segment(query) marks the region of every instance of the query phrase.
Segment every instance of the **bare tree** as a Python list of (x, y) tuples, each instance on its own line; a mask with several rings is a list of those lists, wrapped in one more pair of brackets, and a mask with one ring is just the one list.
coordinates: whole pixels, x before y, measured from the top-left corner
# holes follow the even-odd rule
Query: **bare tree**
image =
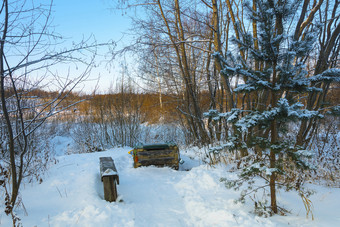
[[(1, 5), (0, 14), (2, 20), (0, 24), (0, 65), (1, 123), (0, 130), (5, 142), (2, 146), (2, 158), (0, 164), (10, 169), (11, 189), (7, 203), (7, 213), (12, 213), (18, 198), (21, 183), (26, 174), (37, 151), (30, 145), (32, 141), (39, 139), (34, 136), (37, 130), (48, 118), (65, 110), (76, 103), (65, 104), (65, 100), (75, 87), (87, 78), (93, 66), (98, 47), (105, 44), (98, 44), (94, 41), (82, 41), (69, 49), (57, 50), (57, 44), (61, 41), (61, 37), (50, 30), (51, 16), (53, 1), (50, 1), (48, 5), (24, 1), (14, 1), (3, 0)], [(70, 72), (66, 75), (59, 75), (53, 72), (53, 66), (62, 63), (71, 62), (84, 69), (80, 74), (75, 75)], [(35, 90), (52, 86), (58, 92), (50, 93), (55, 95), (46, 99), (40, 97), (32, 96)]]
[[(195, 142), (203, 144), (208, 144), (213, 136), (206, 128), (202, 118), (203, 112), (201, 104), (201, 92), (210, 89), (210, 98), (215, 99), (217, 89), (219, 82), (213, 74), (211, 56), (212, 51), (211, 46), (212, 41), (211, 36), (211, 30), (208, 25), (210, 20), (209, 16), (204, 9), (200, 1), (159, 1), (155, 0), (145, 1), (131, 1), (123, 1), (130, 7), (134, 6), (143, 8), (147, 13), (147, 17), (135, 21), (136, 26), (135, 31), (142, 31), (138, 40), (136, 51), (147, 51), (143, 56), (150, 60), (144, 62), (148, 64), (145, 68), (152, 74), (162, 78), (160, 81), (167, 87), (168, 91), (174, 91), (181, 95), (182, 99), (179, 101), (178, 110), (184, 121), (186, 126), (190, 129)], [(213, 106), (217, 104), (213, 99), (212, 104)], [(151, 53), (151, 57), (146, 53)]]
[[(294, 36), (295, 40), (298, 41), (303, 40), (306, 35), (313, 27), (313, 21), (319, 22), (322, 26), (320, 26), (320, 33), (318, 39), (317, 49), (315, 58), (317, 59), (316, 62), (309, 58), (310, 63), (314, 66), (313, 75), (319, 75), (331, 68), (339, 68), (340, 46), (340, 24), (339, 20), (340, 16), (339, 10), (340, 8), (340, 4), (339, 0), (332, 1), (326, 0), (327, 1), (322, 0), (315, 2), (312, 6), (310, 1), (305, 0), (303, 6), (295, 31)], [(321, 89), (323, 91), (315, 91), (309, 94), (307, 100), (307, 108), (310, 110), (319, 110), (324, 109), (322, 112), (324, 113), (329, 110), (329, 106), (325, 105), (327, 96), (329, 92), (331, 85), (334, 81), (332, 79), (327, 81), (317, 81), (313, 82), (313, 86)], [(297, 138), (296, 146), (308, 146), (316, 131), (320, 120), (314, 119), (310, 120), (302, 121)]]

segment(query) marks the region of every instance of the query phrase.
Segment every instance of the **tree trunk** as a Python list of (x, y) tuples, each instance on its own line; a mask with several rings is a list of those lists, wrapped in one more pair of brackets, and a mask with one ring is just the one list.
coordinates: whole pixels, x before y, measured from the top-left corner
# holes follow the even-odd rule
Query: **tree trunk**
[(17, 181), (17, 175), (15, 155), (14, 139), (14, 135), (10, 119), (9, 113), (7, 107), (5, 91), (5, 74), (4, 57), (5, 59), (4, 49), (5, 41), (7, 36), (8, 22), (8, 14), (9, 16), (8, 7), (8, 1), (4, 0), (5, 18), (4, 27), (1, 41), (0, 42), (0, 74), (1, 78), (0, 85), (1, 103), (3, 115), (5, 119), (5, 124), (7, 129), (7, 133), (9, 141), (8, 140), (10, 159), (10, 164), (12, 183), (11, 204), (13, 209), (17, 199), (19, 190), (19, 185)]
[[(270, 188), (271, 206), (272, 212), (276, 214), (278, 212), (277, 208), (276, 193), (276, 187), (275, 182), (276, 184), (276, 173), (274, 172), (273, 171), (270, 177)], [(274, 119), (271, 123), (271, 144), (273, 145), (277, 143), (278, 142), (278, 138), (277, 121)], [(276, 157), (275, 150), (271, 147), (270, 154), (270, 166), (271, 170), (275, 169), (276, 167)], [(274, 108), (277, 104), (277, 96), (274, 90), (271, 93), (271, 104)], [(273, 86), (275, 86), (276, 80), (276, 62), (274, 62), (273, 67)]]

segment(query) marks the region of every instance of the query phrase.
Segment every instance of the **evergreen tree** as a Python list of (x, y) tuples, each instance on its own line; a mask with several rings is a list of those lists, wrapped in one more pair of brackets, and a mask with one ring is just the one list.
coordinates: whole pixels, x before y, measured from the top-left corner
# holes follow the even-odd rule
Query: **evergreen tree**
[[(309, 167), (305, 157), (311, 154), (302, 147), (295, 146), (295, 137), (286, 133), (290, 122), (298, 123), (302, 120), (323, 117), (318, 111), (307, 110), (303, 104), (299, 102), (299, 95), (311, 92), (320, 91), (320, 89), (311, 86), (311, 81), (322, 80), (324, 75), (319, 75), (308, 79), (308, 74), (302, 61), (311, 51), (317, 35), (317, 30), (309, 32), (302, 41), (295, 41), (292, 33), (285, 24), (298, 9), (300, 1), (274, 1), (258, 0), (256, 4), (256, 12), (250, 6), (246, 5), (251, 18), (257, 22), (258, 28), (258, 41), (259, 48), (255, 47), (253, 35), (239, 31), (241, 38), (232, 40), (240, 50), (248, 54), (249, 58), (247, 62), (241, 60), (242, 58), (229, 53), (226, 59), (219, 53), (213, 54), (223, 65), (222, 74), (230, 79), (241, 76), (244, 83), (238, 85), (232, 92), (246, 94), (253, 97), (266, 96), (265, 102), (251, 104), (252, 108), (236, 108), (227, 113), (219, 113), (213, 110), (205, 114), (216, 120), (223, 118), (237, 128), (238, 133), (230, 136), (227, 146), (239, 148), (248, 149), (248, 156), (243, 159), (242, 172), (238, 181), (231, 182), (227, 181), (228, 186), (237, 187), (244, 181), (249, 181), (256, 176), (262, 177), (270, 189), (270, 204), (271, 213), (278, 213), (278, 208), (276, 200), (276, 188), (278, 181), (287, 188), (295, 188), (300, 191), (302, 178), (300, 178), (292, 185), (288, 175), (289, 168), (297, 168), (303, 170)], [(339, 69), (328, 70), (327, 76), (336, 81), (339, 77)], [(260, 148), (260, 152), (256, 152), (256, 147)], [(247, 195), (246, 191), (241, 196)]]

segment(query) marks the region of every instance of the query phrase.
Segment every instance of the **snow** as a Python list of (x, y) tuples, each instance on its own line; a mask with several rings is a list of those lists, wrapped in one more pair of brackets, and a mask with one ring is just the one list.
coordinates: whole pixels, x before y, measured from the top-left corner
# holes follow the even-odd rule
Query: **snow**
[[(313, 185), (309, 186), (317, 192), (310, 197), (314, 206), (313, 213), (316, 221), (307, 218), (303, 203), (297, 193), (279, 191), (278, 196), (279, 204), (292, 212), (286, 216), (274, 216), (269, 218), (259, 217), (252, 213), (254, 206), (251, 199), (244, 204), (233, 202), (239, 197), (240, 192), (229, 189), (221, 182), (221, 178), (235, 179), (237, 175), (228, 171), (225, 165), (210, 166), (203, 163), (197, 154), (200, 150), (190, 150), (182, 151), (181, 156), (185, 162), (178, 171), (168, 168), (147, 167), (133, 168), (133, 159), (128, 153), (132, 148), (127, 147), (123, 148), (116, 148), (103, 152), (81, 154), (61, 155), (57, 157), (58, 162), (52, 165), (46, 173), (41, 184), (37, 183), (25, 184), (22, 190), (23, 202), (28, 214), (27, 216), (21, 207), (16, 210), (22, 220), (23, 226), (83, 226), (87, 227), (138, 226), (199, 226), (279, 226), (337, 226), (340, 220), (339, 206), (340, 188), (329, 188)], [(120, 180), (118, 187), (118, 202), (109, 203), (104, 200), (102, 183), (100, 179), (99, 158), (109, 156), (114, 159)], [(0, 217), (0, 226), (11, 226), (11, 219), (2, 213)]]
[(59, 156), (65, 154), (69, 153), (70, 147), (70, 146), (73, 142), (73, 140), (71, 137), (63, 136), (55, 136), (51, 141), (52, 146), (53, 144), (53, 148), (55, 155)]
[(107, 169), (102, 175), (102, 178), (104, 176), (108, 176), (117, 175), (117, 172), (111, 169)]
[(313, 82), (323, 81), (332, 82), (340, 82), (340, 69), (338, 68), (330, 68), (332, 69), (328, 69), (320, 74), (310, 77), (309, 80)]

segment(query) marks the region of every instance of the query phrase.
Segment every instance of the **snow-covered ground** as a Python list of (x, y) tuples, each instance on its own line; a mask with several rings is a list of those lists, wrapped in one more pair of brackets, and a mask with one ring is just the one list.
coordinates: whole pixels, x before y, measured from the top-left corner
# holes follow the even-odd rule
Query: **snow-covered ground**
[[(238, 198), (240, 192), (227, 189), (220, 181), (221, 177), (233, 178), (237, 175), (227, 172), (225, 167), (221, 166), (211, 167), (191, 158), (189, 153), (182, 153), (182, 158), (186, 161), (179, 171), (168, 168), (145, 167), (134, 169), (132, 165), (132, 159), (128, 152), (131, 148), (117, 148), (103, 152), (84, 154), (77, 154), (57, 156), (58, 163), (51, 166), (45, 175), (41, 184), (37, 183), (27, 184), (22, 188), (23, 203), (28, 213), (26, 215), (23, 209), (16, 210), (22, 220), (23, 226), (58, 226), (62, 227), (71, 226), (117, 227), (132, 226), (169, 226), (173, 227), (182, 226), (252, 226), (339, 226), (340, 220), (339, 204), (340, 196), (340, 189), (311, 186), (318, 192), (311, 196), (314, 207), (313, 212), (315, 220), (307, 219), (305, 210), (300, 197), (295, 193), (280, 192), (278, 196), (279, 203), (292, 212), (287, 216), (276, 216), (268, 218), (258, 217), (253, 214), (253, 203), (235, 204), (234, 200)], [(110, 203), (103, 200), (103, 188), (99, 173), (99, 157), (110, 156), (114, 159), (120, 178), (120, 186), (118, 184), (119, 202)], [(11, 220), (1, 212), (0, 217), (0, 226), (11, 226)], [(64, 149), (60, 145), (68, 141), (58, 137), (58, 149)]]

